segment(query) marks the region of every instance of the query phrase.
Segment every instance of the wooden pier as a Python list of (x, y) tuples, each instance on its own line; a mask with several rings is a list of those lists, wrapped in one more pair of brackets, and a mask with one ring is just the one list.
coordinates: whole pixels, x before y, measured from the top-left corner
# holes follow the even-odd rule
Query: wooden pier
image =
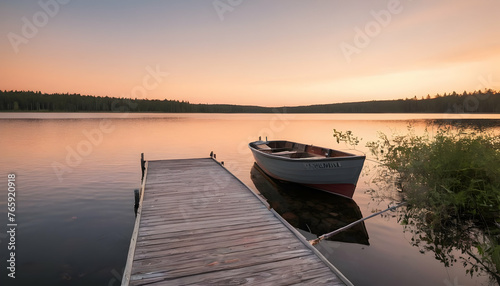
[(296, 284), (319, 285), (353, 285), (292, 227), (273, 210), (263, 200), (228, 171), (218, 162), (211, 158), (195, 159), (146, 161), (140, 200), (122, 285), (287, 285)]

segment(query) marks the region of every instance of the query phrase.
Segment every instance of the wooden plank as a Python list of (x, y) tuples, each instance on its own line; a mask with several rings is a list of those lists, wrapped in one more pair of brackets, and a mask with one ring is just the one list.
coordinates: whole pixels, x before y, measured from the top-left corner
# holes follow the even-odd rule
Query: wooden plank
[(304, 261), (304, 259), (290, 259), (290, 260), (253, 265), (247, 267), (231, 269), (217, 272), (217, 275), (206, 275), (206, 273), (197, 274), (170, 279), (167, 278), (161, 274), (152, 274), (147, 277), (143, 277), (142, 282), (148, 285), (244, 285), (304, 285), (346, 285), (336, 277), (331, 275), (327, 269), (323, 268), (312, 268), (307, 263), (303, 264), (298, 264)]
[(213, 212), (207, 213), (203, 215), (199, 213), (195, 213), (177, 214), (171, 218), (168, 218), (168, 216), (149, 217), (142, 222), (146, 230), (149, 227), (154, 227), (163, 225), (167, 219), (171, 225), (185, 223), (188, 219), (190, 224), (201, 223), (213, 222), (215, 220), (223, 220), (227, 221), (231, 220), (235, 220), (247, 222), (256, 219), (263, 218), (263, 216), (254, 216), (246, 215), (243, 213), (237, 213), (229, 211), (219, 213)]
[[(241, 268), (233, 269), (226, 271), (221, 271), (217, 273), (217, 277), (208, 277), (204, 274), (200, 274), (169, 280), (170, 285), (247, 285), (283, 285), (285, 281), (278, 281), (285, 275), (294, 275), (301, 276), (308, 272), (316, 269), (311, 269), (310, 264), (315, 262), (311, 259), (306, 258), (302, 259), (291, 259), (284, 261), (265, 263)], [(150, 285), (161, 285), (163, 278), (159, 277), (155, 279), (149, 279), (153, 283)], [(335, 284), (333, 283), (329, 285), (344, 285), (339, 281), (341, 283)], [(332, 275), (324, 275), (328, 277)]]
[(269, 211), (269, 205), (213, 159), (187, 159), (180, 160), (148, 161), (144, 176), (141, 200), (122, 285), (241, 285), (278, 285), (303, 284), (326, 285), (352, 285), (332, 266), (296, 231), (273, 211)]
[[(188, 275), (192, 275), (198, 273), (211, 273), (223, 270), (233, 269), (276, 261), (281, 261), (301, 257), (306, 257), (311, 253), (304, 249), (296, 249), (285, 251), (289, 247), (281, 245), (278, 249), (282, 250), (278, 253), (270, 253), (259, 251), (250, 251), (241, 255), (234, 253), (230, 253), (227, 255), (219, 255), (213, 253), (203, 256), (201, 253), (192, 257), (182, 256), (182, 261), (176, 261), (172, 259), (153, 259), (134, 261), (134, 268), (137, 268), (131, 279), (134, 280), (141, 274), (157, 274), (161, 273), (166, 278), (170, 279)], [(252, 256), (243, 256), (249, 254)]]
[[(176, 240), (185, 240), (194, 239), (198, 240), (200, 235), (202, 234), (206, 237), (210, 237), (210, 233), (209, 233), (204, 229), (199, 229), (197, 230), (191, 230), (183, 232), (178, 232), (158, 233), (150, 235), (143, 235), (137, 239), (137, 244), (139, 244), (143, 241), (151, 240), (152, 241), (157, 239), (165, 241), (165, 243), (169, 243), (169, 239)], [(260, 222), (256, 222), (243, 225), (229, 226), (220, 226), (216, 228), (215, 235), (225, 236), (226, 234), (231, 235), (230, 231), (232, 230), (237, 231), (242, 230), (247, 231), (251, 231), (260, 227), (276, 229), (280, 224), (277, 222), (270, 222), (264, 225)]]
[(193, 206), (185, 204), (177, 205), (172, 205), (172, 207), (156, 207), (143, 212), (144, 219), (147, 219), (163, 217), (169, 217), (179, 215), (179, 212), (183, 210), (184, 207), (191, 207), (188, 211), (189, 215), (194, 215), (215, 214), (224, 212), (241, 213), (250, 212), (253, 210), (260, 208), (265, 208), (261, 204), (253, 203), (247, 204), (233, 204), (211, 205), (210, 204), (204, 205)]
[[(276, 228), (277, 224), (269, 224), (271, 225), (259, 226), (255, 226), (250, 229), (246, 226), (242, 228), (236, 229), (231, 229), (223, 231), (218, 229), (213, 232), (203, 232), (203, 240), (214, 239), (224, 240), (228, 237), (232, 237), (232, 238), (244, 235), (251, 235), (257, 233), (268, 233), (276, 232)], [(159, 244), (169, 245), (175, 243), (183, 242), (184, 243), (192, 243), (194, 244), (199, 243), (199, 235), (190, 233), (188, 236), (184, 233), (180, 233), (177, 236), (170, 234), (163, 236), (158, 235), (155, 237), (148, 237), (142, 240), (138, 240), (136, 244), (139, 246)]]
[(256, 220), (260, 220), (264, 221), (267, 219), (273, 219), (267, 214), (263, 215), (253, 215), (245, 217), (225, 218), (217, 221), (203, 220), (194, 220), (191, 222), (187, 220), (177, 221), (167, 225), (163, 224), (151, 226), (146, 225), (144, 226), (141, 225), (141, 232), (146, 234), (159, 231), (175, 231), (195, 229), (203, 228), (204, 229), (215, 227), (221, 224), (230, 225), (234, 225), (245, 224), (249, 221)]
[(278, 246), (284, 244), (285, 242), (290, 243), (296, 242), (296, 240), (289, 237), (289, 233), (284, 231), (280, 233), (259, 233), (258, 236), (247, 234), (243, 236), (229, 238), (226, 240), (215, 239), (209, 240), (203, 240), (196, 244), (190, 243), (181, 243), (166, 245), (164, 244), (160, 245), (156, 244), (152, 245), (142, 245), (139, 252), (137, 249), (134, 260), (166, 256), (171, 257), (176, 254), (183, 254), (187, 252), (209, 252), (212, 250), (216, 250), (225, 249), (229, 247), (235, 252), (239, 249), (247, 250), (272, 246)]
[(222, 210), (223, 209), (246, 208), (254, 209), (259, 208), (268, 208), (257, 202), (252, 201), (248, 202), (249, 198), (244, 199), (240, 198), (198, 198), (194, 199), (190, 199), (189, 201), (174, 200), (176, 201), (156, 200), (145, 201), (150, 207), (143, 212), (146, 214), (157, 212), (161, 212), (167, 214), (174, 212), (183, 206), (188, 206), (194, 209), (192, 211), (202, 211), (204, 212), (209, 210), (218, 209)]

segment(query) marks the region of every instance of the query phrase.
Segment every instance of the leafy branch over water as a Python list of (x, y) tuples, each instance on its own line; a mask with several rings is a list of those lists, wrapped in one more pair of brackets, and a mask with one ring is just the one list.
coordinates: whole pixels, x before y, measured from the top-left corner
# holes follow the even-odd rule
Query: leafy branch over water
[(497, 221), (500, 215), (500, 137), (495, 134), (448, 127), (439, 129), (433, 137), (427, 131), (422, 135), (416, 135), (414, 129), (409, 126), (407, 134), (389, 136), (379, 132), (379, 140), (367, 143), (372, 154), (381, 162), (383, 167), (395, 173), (398, 185), (404, 198), (409, 205), (399, 218), (406, 230), (413, 234), (412, 243), (428, 251), (433, 251), (436, 258), (448, 266), (457, 261), (455, 249), (461, 251), (461, 261), (471, 275), (475, 273), (485, 271), (500, 284), (500, 226)]
[(347, 145), (350, 145), (354, 150), (357, 145), (358, 145), (360, 141), (359, 137), (353, 135), (352, 131), (347, 131), (345, 132), (334, 129), (333, 137), (336, 139), (337, 143), (343, 142)]

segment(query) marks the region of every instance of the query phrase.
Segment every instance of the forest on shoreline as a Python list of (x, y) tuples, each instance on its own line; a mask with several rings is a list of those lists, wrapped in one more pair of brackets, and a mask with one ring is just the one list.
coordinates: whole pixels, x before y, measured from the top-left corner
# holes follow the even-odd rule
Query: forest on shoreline
[(241, 105), (219, 104), (193, 104), (186, 101), (170, 100), (118, 98), (114, 97), (103, 97), (88, 95), (62, 93), (49, 94), (38, 91), (0, 91), (0, 112), (131, 112), (200, 113), (271, 113), (275, 112), (298, 113), (500, 113), (500, 92), (489, 89), (488, 90), (469, 92), (464, 91), (461, 95), (454, 92), (447, 94), (423, 97), (419, 99), (417, 97), (394, 100), (381, 100), (301, 106), (268, 107)]

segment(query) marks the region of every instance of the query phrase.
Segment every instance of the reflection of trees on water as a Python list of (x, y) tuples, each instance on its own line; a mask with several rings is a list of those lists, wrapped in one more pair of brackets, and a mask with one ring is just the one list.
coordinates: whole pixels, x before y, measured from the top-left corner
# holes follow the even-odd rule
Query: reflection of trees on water
[[(443, 263), (446, 268), (458, 263), (462, 265), (471, 277), (475, 275), (480, 276), (489, 275), (491, 279), (500, 285), (500, 226), (493, 224), (488, 224), (479, 218), (469, 218), (453, 217), (443, 218), (440, 224), (433, 223), (429, 217), (430, 213), (425, 210), (414, 209), (410, 206), (399, 209), (397, 217), (398, 221), (403, 227), (403, 231), (410, 235), (410, 243), (417, 248), (423, 253), (427, 252), (431, 252), (437, 260)], [(371, 191), (373, 198), (377, 201), (382, 200), (386, 201), (389, 196), (394, 201), (401, 201), (394, 198), (401, 197), (400, 193), (388, 193), (384, 195), (388, 189), (397, 189), (390, 185), (394, 183), (394, 179), (387, 176), (388, 182), (387, 187)], [(378, 179), (377, 188), (383, 186), (382, 182)]]
[(471, 129), (480, 131), (500, 127), (500, 119), (436, 119), (432, 120), (427, 120), (428, 125), (432, 125), (435, 128), (445, 128), (449, 126), (452, 126), (456, 128), (460, 128)]
[(424, 210), (419, 210), (408, 207), (400, 213), (399, 220), (404, 226), (404, 231), (411, 234), (411, 244), (419, 248), (423, 252), (433, 252), (436, 259), (440, 261), (447, 267), (454, 265), (456, 263), (461, 263), (471, 276), (487, 274), (500, 285), (500, 228), (494, 225), (488, 225), (480, 221), (471, 218), (467, 219), (456, 217), (444, 219), (440, 224), (433, 224), (428, 220), (429, 213)]

